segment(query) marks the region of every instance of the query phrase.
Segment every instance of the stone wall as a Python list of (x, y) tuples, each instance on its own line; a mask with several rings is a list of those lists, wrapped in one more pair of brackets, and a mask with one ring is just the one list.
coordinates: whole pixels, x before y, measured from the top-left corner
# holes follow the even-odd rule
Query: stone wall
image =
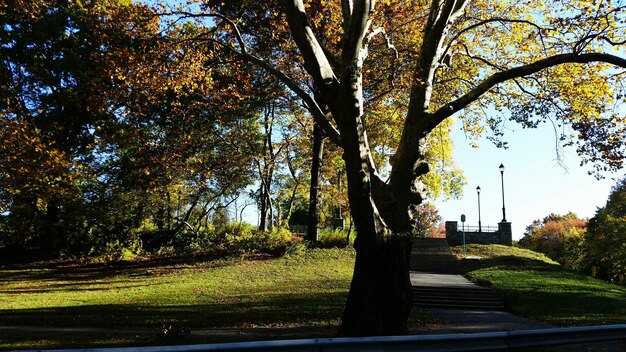
[[(511, 222), (500, 222), (498, 225), (498, 230), (493, 232), (487, 231), (465, 231), (465, 244), (499, 244), (511, 246), (512, 244), (512, 237)], [(458, 226), (458, 221), (446, 221), (445, 225), (446, 233), (446, 237), (450, 245), (463, 245), (463, 232)]]

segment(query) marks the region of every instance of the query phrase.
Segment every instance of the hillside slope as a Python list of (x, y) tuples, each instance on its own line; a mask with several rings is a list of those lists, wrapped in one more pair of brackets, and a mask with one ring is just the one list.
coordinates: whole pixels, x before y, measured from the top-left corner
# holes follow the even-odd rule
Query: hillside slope
[(453, 251), (461, 261), (463, 268), (470, 279), (478, 281), (485, 280), (491, 282), (502, 300), (507, 310), (519, 315), (559, 326), (572, 326), (626, 323), (626, 287), (609, 283), (575, 272), (565, 269), (542, 254), (525, 249), (496, 245), (467, 245), (467, 256), (478, 256), (482, 259), (463, 259), (463, 251), (461, 246), (453, 247)]

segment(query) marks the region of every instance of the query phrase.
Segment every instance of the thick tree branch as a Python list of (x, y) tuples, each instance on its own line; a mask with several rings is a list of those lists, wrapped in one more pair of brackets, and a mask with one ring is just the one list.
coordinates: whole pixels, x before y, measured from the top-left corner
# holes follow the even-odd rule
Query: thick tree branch
[(348, 31), (352, 16), (353, 6), (353, 1), (351, 0), (341, 0), (342, 15), (343, 21), (343, 27), (344, 33), (343, 40), (345, 41)]
[(294, 40), (304, 58), (305, 68), (319, 87), (323, 87), (338, 81), (336, 76), (325, 54), (323, 49), (316, 38), (305, 11), (304, 5), (302, 0), (285, 0), (284, 3), (286, 11), (287, 20)]
[(435, 74), (439, 64), (439, 60), (443, 57), (443, 43), (450, 26), (462, 13), (467, 0), (434, 0), (431, 6), (431, 12), (426, 27), (418, 64), (416, 68), (415, 79), (416, 83), (411, 90), (411, 101), (409, 105), (409, 118), (415, 117), (420, 115), (419, 111), (427, 111), (430, 104), (430, 102)]
[(343, 67), (347, 67), (356, 60), (363, 60), (365, 57), (359, 57), (362, 51), (365, 37), (371, 23), (370, 16), (374, 6), (374, 1), (368, 0), (357, 0), (352, 2), (352, 11), (350, 21), (343, 45), (342, 57)]
[(536, 62), (498, 72), (492, 75), (464, 95), (437, 110), (428, 121), (421, 133), (426, 134), (448, 117), (461, 110), (478, 99), (492, 88), (498, 84), (512, 79), (527, 76), (538, 72), (544, 69), (567, 63), (580, 63), (605, 62), (619, 67), (626, 68), (626, 59), (616, 56), (604, 53), (588, 53), (584, 54), (568, 53), (545, 58)]

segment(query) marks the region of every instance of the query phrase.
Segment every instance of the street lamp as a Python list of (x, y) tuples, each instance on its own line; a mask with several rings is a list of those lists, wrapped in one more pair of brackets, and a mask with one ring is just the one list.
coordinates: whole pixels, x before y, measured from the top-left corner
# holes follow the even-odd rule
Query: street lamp
[(505, 213), (504, 188), (503, 174), (505, 169), (504, 165), (501, 163), (499, 167), (499, 168), (501, 175), (502, 195), (502, 209), (503, 217), (502, 222), (507, 222)]
[(481, 217), (480, 200), (480, 194), (481, 190), (480, 186), (477, 186), (476, 189), (478, 197), (478, 217), (479, 233), (482, 233), (481, 221)]

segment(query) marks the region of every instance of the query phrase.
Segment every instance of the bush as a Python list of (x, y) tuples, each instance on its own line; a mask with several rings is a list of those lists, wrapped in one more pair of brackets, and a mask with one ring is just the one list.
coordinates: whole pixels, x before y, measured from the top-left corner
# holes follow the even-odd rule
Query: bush
[(289, 257), (294, 256), (302, 255), (306, 252), (307, 248), (306, 244), (303, 242), (298, 242), (288, 246), (285, 250), (285, 256)]
[(106, 262), (111, 261), (122, 261), (120, 260), (128, 261), (132, 260), (142, 253), (141, 242), (139, 241), (134, 241), (126, 243), (121, 242), (118, 240), (109, 242), (102, 248), (93, 248), (89, 255), (93, 260)]
[[(319, 245), (324, 248), (341, 247), (345, 247), (348, 245), (346, 243), (348, 235), (348, 229), (338, 228), (323, 228), (320, 232), (319, 241)], [(355, 230), (350, 230), (349, 245), (353, 245), (356, 234)]]
[(288, 246), (299, 241), (299, 237), (293, 235), (288, 229), (277, 227), (268, 232), (264, 232), (249, 224), (230, 222), (213, 229), (213, 231), (204, 233), (196, 238), (201, 239), (202, 245), (192, 241), (187, 247), (193, 251), (202, 250), (213, 252), (217, 254), (233, 254), (238, 255), (249, 252), (283, 253)]

